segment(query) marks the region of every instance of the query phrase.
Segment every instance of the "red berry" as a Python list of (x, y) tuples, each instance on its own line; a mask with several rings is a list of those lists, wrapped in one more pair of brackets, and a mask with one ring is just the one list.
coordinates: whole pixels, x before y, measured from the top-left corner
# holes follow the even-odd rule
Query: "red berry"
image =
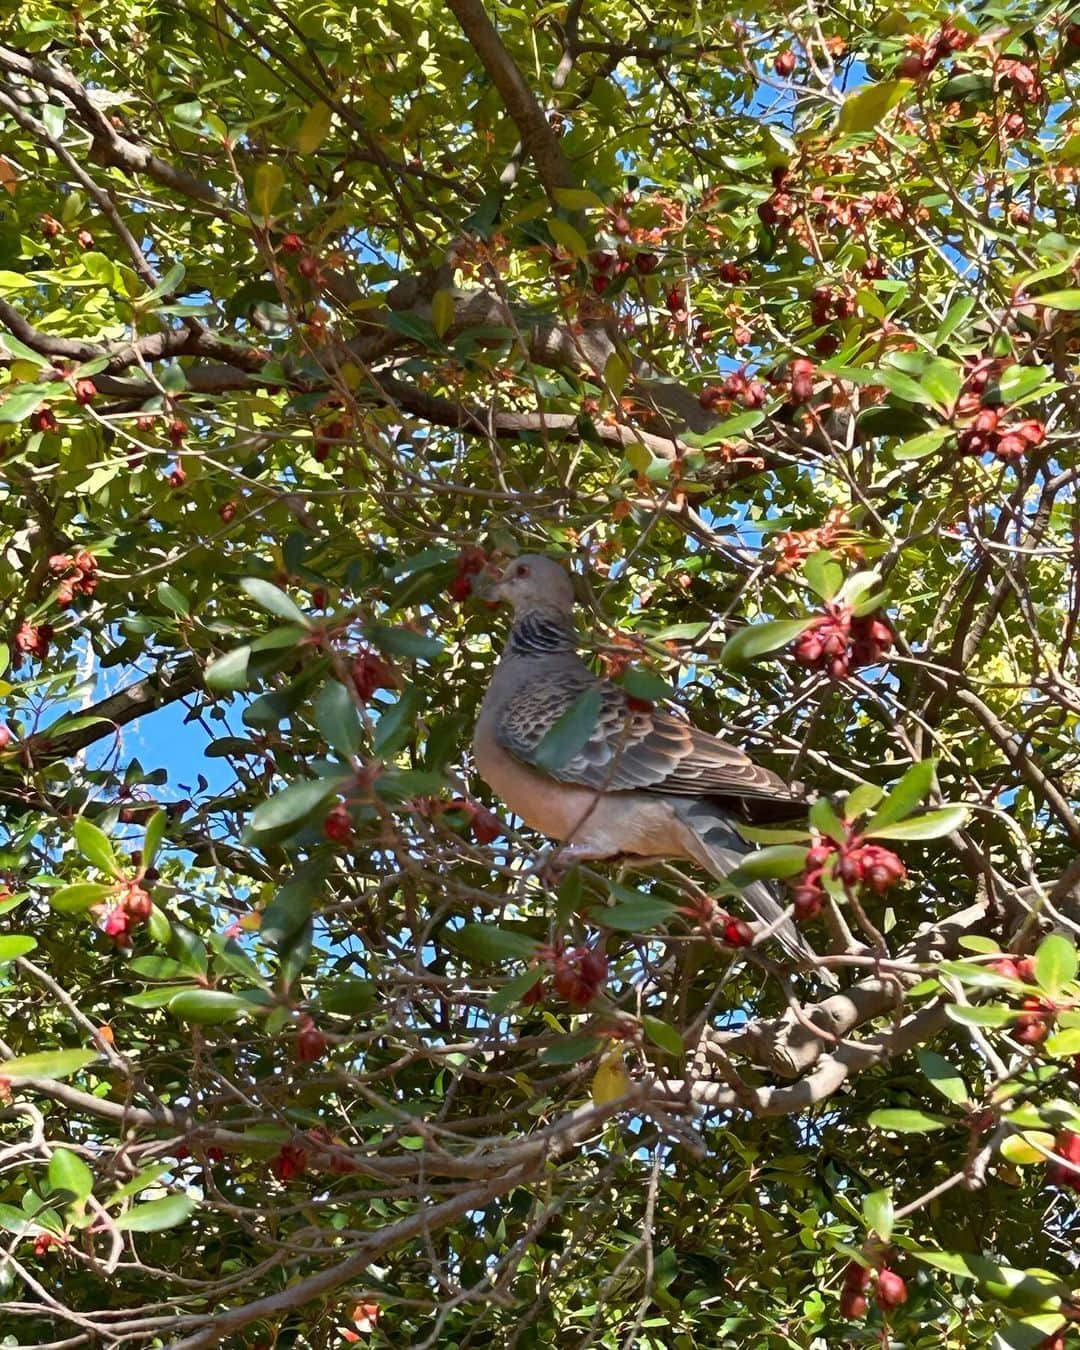
[(558, 995), (573, 1007), (585, 1007), (598, 995), (607, 977), (608, 964), (606, 956), (596, 949), (581, 946), (555, 958), (552, 983)]
[(238, 507), (236, 502), (231, 500), (224, 503), (219, 507), (218, 512), (219, 516), (223, 523), (228, 524), (236, 517)]
[(868, 1308), (867, 1300), (863, 1294), (854, 1288), (846, 1288), (841, 1292), (840, 1305), (840, 1312), (843, 1317), (852, 1320), (863, 1318)]
[(349, 843), (353, 835), (353, 826), (351, 817), (347, 807), (342, 803), (338, 803), (330, 810), (325, 819), (323, 827), (324, 836), (335, 843), (344, 844)]
[(371, 650), (364, 650), (354, 659), (351, 675), (359, 697), (366, 702), (378, 689), (393, 689), (398, 687), (398, 679), (392, 668)]
[(178, 466), (167, 475), (167, 481), (172, 489), (180, 489), (186, 484), (187, 478), (185, 470)]
[(54, 412), (46, 405), (44, 405), (31, 414), (29, 421), (32, 430), (36, 432), (54, 432), (58, 430), (58, 423)]
[(789, 50), (784, 50), (777, 55), (774, 61), (774, 69), (777, 75), (783, 78), (788, 78), (794, 73), (797, 63), (795, 54)]
[(649, 252), (639, 252), (634, 259), (634, 263), (638, 272), (644, 275), (648, 275), (656, 271), (659, 264), (659, 258), (655, 253)]
[(747, 947), (753, 944), (754, 936), (754, 930), (746, 921), (736, 916), (729, 915), (724, 919), (722, 931), (722, 939), (725, 944), (737, 948)]
[(300, 1017), (296, 1040), (296, 1053), (298, 1062), (314, 1062), (322, 1058), (325, 1052), (327, 1044), (325, 1037), (308, 1014)]
[(875, 1293), (875, 1299), (878, 1305), (884, 1312), (897, 1308), (907, 1301), (908, 1296), (905, 1281), (896, 1273), (887, 1269), (882, 1269), (878, 1275)]
[(306, 1158), (303, 1150), (291, 1145), (284, 1145), (276, 1156), (271, 1160), (269, 1165), (272, 1175), (280, 1181), (288, 1181), (300, 1176), (306, 1171)]
[(94, 238), (91, 232), (85, 229), (79, 231), (77, 238), (77, 242), (82, 249), (87, 250), (94, 248)]
[(0, 723), (0, 751), (6, 749), (13, 739), (13, 735), (6, 723)]
[(615, 234), (622, 236), (630, 235), (632, 227), (628, 218), (625, 215), (621, 214), (615, 217), (612, 223), (612, 229)]
[(167, 428), (167, 436), (174, 445), (180, 444), (184, 439), (188, 430), (188, 425), (184, 419), (177, 417), (173, 417), (169, 422)]
[(97, 388), (93, 380), (88, 378), (81, 378), (75, 381), (74, 390), (76, 400), (81, 404), (86, 405), (91, 403), (97, 395)]
[(310, 279), (315, 277), (319, 270), (319, 261), (317, 257), (311, 254), (306, 254), (299, 259), (298, 266), (298, 270), (301, 276)]
[(293, 254), (302, 252), (305, 246), (303, 238), (299, 235), (295, 233), (287, 233), (281, 240), (280, 248), (284, 252)]
[(40, 218), (41, 229), (43, 236), (47, 239), (54, 238), (61, 233), (62, 227), (60, 223), (56, 218), (46, 212)]

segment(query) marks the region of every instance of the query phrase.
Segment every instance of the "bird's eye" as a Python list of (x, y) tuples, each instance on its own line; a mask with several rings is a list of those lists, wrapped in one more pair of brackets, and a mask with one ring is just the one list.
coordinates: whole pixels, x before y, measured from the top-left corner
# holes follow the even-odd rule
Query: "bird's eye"
[(527, 577), (530, 573), (530, 569), (528, 565), (524, 564), (518, 564), (515, 570), (515, 575), (518, 577)]

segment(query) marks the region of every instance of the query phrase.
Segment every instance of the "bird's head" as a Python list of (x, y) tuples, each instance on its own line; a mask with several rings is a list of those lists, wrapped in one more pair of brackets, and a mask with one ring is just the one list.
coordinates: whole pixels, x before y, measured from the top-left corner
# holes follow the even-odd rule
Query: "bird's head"
[(508, 562), (500, 575), (484, 588), (484, 598), (512, 604), (515, 617), (538, 610), (552, 610), (569, 614), (574, 607), (574, 594), (570, 578), (559, 562), (542, 555), (524, 555)]

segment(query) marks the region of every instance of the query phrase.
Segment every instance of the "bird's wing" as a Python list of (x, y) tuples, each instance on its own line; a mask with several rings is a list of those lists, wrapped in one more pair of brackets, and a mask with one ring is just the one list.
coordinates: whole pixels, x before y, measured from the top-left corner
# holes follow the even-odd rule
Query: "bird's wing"
[[(688, 796), (718, 795), (741, 798), (796, 799), (796, 794), (776, 775), (752, 762), (742, 751), (703, 732), (672, 713), (633, 698), (609, 680), (600, 680), (577, 660), (563, 668), (549, 668), (529, 674), (503, 705), (494, 733), (498, 744), (521, 762), (538, 767), (556, 779), (604, 791), (638, 790)], [(553, 769), (537, 761), (537, 748), (557, 721), (590, 689), (599, 690), (601, 711), (585, 743), (569, 761)]]

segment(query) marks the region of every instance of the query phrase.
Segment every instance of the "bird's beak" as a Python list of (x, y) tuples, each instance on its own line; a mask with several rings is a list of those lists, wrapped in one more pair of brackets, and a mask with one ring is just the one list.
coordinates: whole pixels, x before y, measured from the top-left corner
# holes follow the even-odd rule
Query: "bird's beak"
[(501, 590), (501, 584), (503, 577), (503, 569), (489, 564), (483, 571), (476, 575), (473, 582), (473, 593), (475, 597), (484, 602), (494, 605), (506, 599)]

